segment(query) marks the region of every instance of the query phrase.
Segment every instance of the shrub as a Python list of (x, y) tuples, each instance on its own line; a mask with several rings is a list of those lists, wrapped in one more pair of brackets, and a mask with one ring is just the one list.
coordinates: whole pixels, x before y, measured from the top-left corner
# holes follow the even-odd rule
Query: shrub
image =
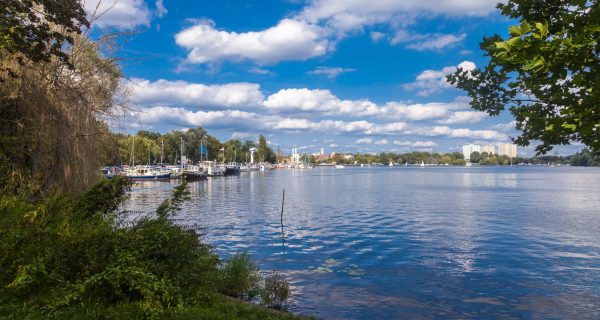
[(290, 289), (289, 284), (283, 275), (277, 271), (273, 272), (265, 277), (263, 287), (261, 291), (261, 300), (262, 304), (268, 307), (281, 310), (287, 310), (288, 306), (288, 301), (290, 297)]
[(221, 271), (221, 293), (234, 297), (250, 301), (257, 297), (260, 292), (260, 278), (259, 269), (247, 253), (238, 253), (227, 258)]

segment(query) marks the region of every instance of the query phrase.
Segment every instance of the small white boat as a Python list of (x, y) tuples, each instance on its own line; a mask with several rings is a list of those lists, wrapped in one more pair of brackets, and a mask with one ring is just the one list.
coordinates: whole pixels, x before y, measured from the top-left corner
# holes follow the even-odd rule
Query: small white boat
[(424, 167), (425, 165), (426, 164), (422, 161), (420, 165), (420, 167)]
[(223, 176), (225, 173), (225, 168), (226, 167), (217, 165), (217, 163), (213, 161), (204, 161), (199, 165), (203, 167), (205, 172), (206, 172), (207, 176)]
[(391, 167), (395, 166), (394, 165), (392, 161), (390, 161), (388, 166)]
[(336, 170), (337, 169), (342, 169), (346, 167), (343, 165), (335, 165)]
[(125, 176), (135, 180), (166, 180), (170, 179), (171, 173), (156, 168), (152, 166), (134, 166), (136, 167), (129, 168), (121, 174)]

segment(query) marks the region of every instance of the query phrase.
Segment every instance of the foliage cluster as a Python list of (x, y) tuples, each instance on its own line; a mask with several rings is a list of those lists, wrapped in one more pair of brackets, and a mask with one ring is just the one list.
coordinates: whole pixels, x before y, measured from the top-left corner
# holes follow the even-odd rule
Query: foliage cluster
[[(168, 220), (169, 214), (176, 211), (187, 195), (184, 183), (175, 189), (172, 197), (160, 206), (156, 219), (145, 218), (126, 228), (117, 228), (115, 222), (119, 216), (114, 211), (125, 198), (129, 182), (119, 177), (112, 180), (103, 180), (87, 193), (76, 199), (54, 196), (33, 202), (5, 192), (0, 198), (0, 301), (0, 314), (23, 318), (59, 318), (75, 316), (86, 318), (102, 318), (109, 315), (119, 318), (183, 318), (194, 315), (210, 314), (223, 308), (223, 298), (218, 291), (240, 298), (251, 300), (262, 292), (258, 268), (247, 254), (239, 254), (229, 258), (222, 264), (210, 247), (199, 242), (197, 234), (192, 230), (185, 230)], [(235, 307), (222, 314), (230, 314), (235, 311), (250, 313), (247, 307)], [(267, 319), (275, 315), (261, 309), (255, 309), (255, 313), (264, 314)]]
[[(12, 77), (18, 76), (18, 71), (7, 61), (15, 60), (20, 64), (25, 64), (27, 60), (35, 62), (50, 62), (51, 58), (57, 58), (67, 66), (72, 67), (69, 55), (62, 50), (64, 45), (74, 45), (72, 34), (80, 34), (82, 28), (91, 26), (79, 1), (75, 0), (52, 1), (36, 0), (4, 0), (0, 5), (0, 59), (3, 63), (0, 69), (0, 73), (4, 73)], [(0, 74), (0, 81), (7, 77)]]
[(600, 2), (596, 0), (509, 0), (497, 5), (503, 15), (519, 20), (519, 24), (510, 27), (507, 39), (497, 35), (484, 38), (480, 46), (490, 60), (485, 67), (469, 71), (460, 69), (448, 77), (449, 82), (466, 91), (471, 98), (471, 107), (477, 110), (484, 111), (495, 117), (507, 108), (515, 118), (517, 129), (521, 130), (521, 135), (513, 140), (519, 145), (526, 146), (533, 141), (541, 142), (536, 148), (538, 155), (547, 153), (556, 145), (565, 145), (577, 140), (589, 147), (592, 152), (600, 153), (600, 32)]
[(117, 135), (119, 142), (118, 158), (112, 164), (116, 165), (123, 164), (132, 164), (134, 159), (136, 164), (149, 163), (178, 163), (181, 153), (181, 144), (182, 140), (184, 156), (195, 163), (201, 160), (200, 148), (202, 144), (206, 148), (206, 152), (203, 156), (203, 160), (223, 161), (223, 155), (225, 162), (250, 162), (249, 150), (256, 147), (255, 161), (264, 160), (272, 163), (276, 161), (276, 156), (272, 148), (267, 146), (265, 137), (260, 135), (258, 144), (254, 141), (247, 140), (243, 142), (237, 139), (231, 139), (222, 143), (216, 138), (210, 135), (201, 127), (189, 129), (185, 131), (175, 131), (165, 134), (142, 130), (133, 135)]

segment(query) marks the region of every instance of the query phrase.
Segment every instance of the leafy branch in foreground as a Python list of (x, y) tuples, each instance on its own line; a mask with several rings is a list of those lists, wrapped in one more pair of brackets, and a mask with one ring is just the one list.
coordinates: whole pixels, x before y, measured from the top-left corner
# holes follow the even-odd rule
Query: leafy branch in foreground
[(497, 35), (483, 39), (480, 46), (490, 60), (485, 68), (468, 71), (460, 69), (448, 76), (448, 81), (459, 88), (465, 90), (472, 99), (471, 108), (496, 116), (506, 109), (515, 117), (517, 129), (521, 130), (521, 135), (513, 140), (519, 145), (526, 146), (535, 140), (540, 142), (536, 149), (538, 155), (550, 151), (556, 145), (566, 145), (578, 140), (596, 153), (600, 152), (600, 16), (599, 1), (569, 0), (565, 1), (543, 0), (510, 0), (497, 5), (503, 15), (519, 20), (520, 24), (509, 27), (509, 37), (505, 39)]
[(170, 215), (180, 210), (182, 205), (185, 201), (189, 200), (189, 191), (185, 188), (187, 188), (187, 181), (183, 180), (178, 186), (174, 187), (171, 198), (164, 200), (157, 209), (156, 211), (159, 218), (166, 218)]

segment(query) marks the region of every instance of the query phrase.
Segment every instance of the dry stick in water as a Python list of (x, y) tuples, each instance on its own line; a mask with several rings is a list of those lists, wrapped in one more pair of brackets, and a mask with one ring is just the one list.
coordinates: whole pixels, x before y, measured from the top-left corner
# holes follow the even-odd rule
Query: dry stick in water
[(280, 219), (281, 217), (281, 224), (282, 242), (282, 252), (285, 252), (285, 241), (284, 226), (283, 221), (284, 205), (285, 193), (285, 189), (283, 189), (282, 201), (281, 214)]
[(283, 229), (284, 225), (283, 222), (284, 206), (285, 193), (285, 189), (283, 189), (282, 201), (281, 214), (281, 224), (282, 232), (283, 234)]

